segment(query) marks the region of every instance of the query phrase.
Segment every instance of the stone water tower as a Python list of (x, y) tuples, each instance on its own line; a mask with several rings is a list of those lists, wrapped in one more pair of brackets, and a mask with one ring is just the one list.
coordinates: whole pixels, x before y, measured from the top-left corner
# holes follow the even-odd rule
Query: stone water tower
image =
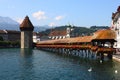
[(29, 17), (27, 15), (21, 24), (20, 23), (21, 36), (21, 48), (32, 48), (33, 46), (33, 33), (34, 27), (29, 19)]

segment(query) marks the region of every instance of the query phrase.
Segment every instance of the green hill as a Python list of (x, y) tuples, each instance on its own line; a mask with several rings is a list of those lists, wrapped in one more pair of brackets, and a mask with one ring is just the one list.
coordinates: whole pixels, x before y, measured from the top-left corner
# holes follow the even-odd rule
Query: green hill
[(47, 29), (44, 31), (38, 32), (41, 34), (45, 36), (49, 35), (51, 31), (58, 30), (56, 31), (60, 30), (58, 31), (63, 30), (65, 30), (69, 27), (73, 29), (71, 32), (71, 36), (75, 36), (73, 37), (79, 36), (90, 35), (94, 32), (100, 29), (106, 29), (110, 27), (106, 26), (101, 26), (103, 27), (99, 26), (98, 27), (96, 26), (92, 26), (89, 28), (85, 27), (73, 26), (68, 25), (64, 26), (61, 26), (49, 29)]

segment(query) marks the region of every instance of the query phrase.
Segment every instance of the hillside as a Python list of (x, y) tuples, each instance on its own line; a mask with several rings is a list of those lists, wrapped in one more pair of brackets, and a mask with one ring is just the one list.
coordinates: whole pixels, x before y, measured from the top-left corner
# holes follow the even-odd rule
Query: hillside
[[(106, 26), (91, 26), (90, 28), (77, 26), (72, 26), (73, 30), (71, 32), (71, 36), (75, 36), (73, 37), (78, 36), (91, 35), (91, 34), (100, 29), (107, 29), (110, 27)], [(45, 36), (49, 35), (51, 31), (55, 31), (66, 30), (67, 27), (72, 27), (70, 25), (68, 26), (61, 26), (49, 29), (47, 29), (44, 31), (40, 31), (39, 33)]]
[[(89, 28), (83, 27), (73, 26), (73, 30), (71, 31), (71, 35), (78, 36), (89, 35), (97, 30)], [(46, 31), (41, 31), (40, 34), (45, 35), (51, 34), (50, 33), (51, 31), (58, 30), (56, 31), (60, 30), (58, 31), (62, 30), (66, 30), (67, 27), (71, 27), (69, 26), (61, 26), (53, 28), (49, 29), (44, 30)]]
[(19, 23), (15, 21), (8, 17), (1, 17), (0, 15), (0, 28), (1, 30), (5, 29), (10, 30), (19, 30)]

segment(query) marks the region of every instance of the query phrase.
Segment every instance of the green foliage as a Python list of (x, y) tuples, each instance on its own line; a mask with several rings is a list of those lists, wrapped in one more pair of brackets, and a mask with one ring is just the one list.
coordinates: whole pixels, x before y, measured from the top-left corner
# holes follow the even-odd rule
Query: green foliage
[(4, 40), (2, 36), (0, 36), (0, 41), (3, 41)]
[(79, 34), (76, 36), (81, 36), (88, 35), (92, 34), (92, 33), (96, 31), (94, 30), (89, 28), (83, 27), (75, 27), (73, 31), (74, 34)]
[[(97, 30), (93, 29), (95, 28), (91, 28), (81, 27), (73, 26), (73, 30), (74, 29), (71, 33), (71, 35), (77, 36), (90, 35)], [(66, 30), (67, 27), (70, 27), (68, 26), (59, 26), (61, 27), (57, 27), (45, 30), (45, 31), (40, 32), (40, 34), (44, 35), (45, 36), (49, 35), (51, 31), (58, 30), (58, 31), (65, 30)]]
[(18, 41), (13, 41), (15, 42), (9, 41), (0, 41), (0, 47), (19, 47), (20, 46), (20, 42)]

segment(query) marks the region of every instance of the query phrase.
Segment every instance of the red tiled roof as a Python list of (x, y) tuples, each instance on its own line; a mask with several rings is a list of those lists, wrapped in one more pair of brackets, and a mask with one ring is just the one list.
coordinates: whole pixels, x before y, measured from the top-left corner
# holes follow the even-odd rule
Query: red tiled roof
[(34, 28), (31, 22), (32, 21), (30, 21), (28, 16), (26, 16), (22, 23), (20, 25), (20, 30), (33, 31)]
[(16, 34), (20, 34), (20, 31), (12, 30), (5, 30), (9, 33)]
[(71, 38), (67, 38), (69, 39), (68, 43), (80, 43), (87, 42), (91, 42), (92, 40), (92, 36), (82, 36), (84, 37), (79, 37)]
[(67, 30), (62, 30), (64, 31), (60, 30), (60, 31), (56, 30), (54, 31), (53, 31), (48, 35), (51, 36), (65, 36), (67, 34), (66, 31)]
[(39, 44), (53, 44), (58, 43), (56, 44), (61, 43), (78, 43), (91, 42), (92, 40), (92, 36), (86, 36), (82, 37), (68, 38), (62, 39), (54, 40), (40, 41)]
[(108, 29), (106, 30), (99, 30), (96, 32), (95, 32), (93, 36), (85, 36), (81, 37), (69, 38), (62, 39), (54, 40), (40, 41), (39, 44), (55, 44), (58, 43), (56, 44), (61, 43), (82, 43), (91, 42), (93, 40), (102, 40), (111, 39), (115, 40), (116, 36), (116, 33), (112, 30)]
[(6, 32), (4, 30), (0, 30), (0, 34), (5, 34)]
[(93, 37), (91, 38), (96, 39), (116, 39), (116, 35), (115, 31), (108, 29), (104, 30), (100, 30), (94, 33)]
[(2, 34), (7, 34), (5, 33), (12, 34), (20, 34), (20, 31), (12, 30), (0, 30), (1, 35)]

